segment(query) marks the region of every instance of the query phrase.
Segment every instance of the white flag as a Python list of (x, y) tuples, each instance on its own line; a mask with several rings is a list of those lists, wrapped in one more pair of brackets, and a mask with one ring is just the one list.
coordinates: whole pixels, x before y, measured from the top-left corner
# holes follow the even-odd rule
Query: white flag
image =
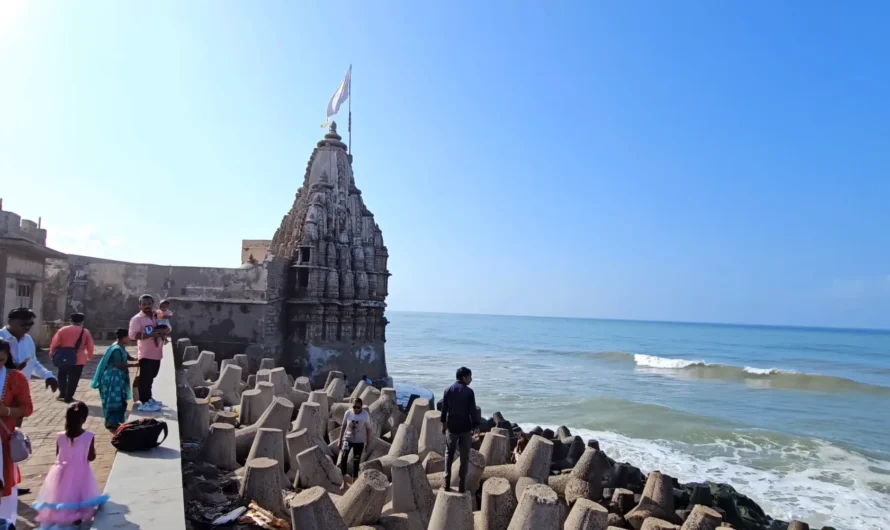
[(333, 95), (327, 107), (327, 112), (326, 121), (321, 127), (327, 127), (330, 123), (332, 117), (337, 114), (341, 106), (350, 96), (351, 82), (351, 64), (343, 80), (336, 91)]

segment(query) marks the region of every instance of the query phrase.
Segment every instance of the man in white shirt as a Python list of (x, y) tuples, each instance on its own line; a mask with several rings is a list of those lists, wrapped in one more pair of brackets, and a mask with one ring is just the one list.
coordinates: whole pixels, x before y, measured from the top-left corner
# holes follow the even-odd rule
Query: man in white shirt
[[(10, 344), (12, 358), (19, 370), (30, 380), (31, 376), (46, 380), (46, 386), (54, 392), (58, 391), (58, 382), (52, 371), (42, 366), (36, 357), (36, 346), (32, 338), (28, 333), (35, 323), (36, 315), (30, 308), (19, 308), (11, 310), (8, 316), (8, 324), (0, 330), (0, 336)], [(18, 487), (18, 495), (30, 494), (30, 489)], [(17, 426), (21, 427), (22, 419), (17, 420)]]
[(0, 330), (0, 338), (4, 339), (10, 343), (13, 360), (24, 375), (29, 379), (33, 376), (46, 380), (46, 387), (51, 388), (54, 393), (58, 388), (57, 380), (52, 371), (41, 365), (36, 356), (36, 346), (32, 338), (28, 333), (33, 326), (36, 316), (30, 308), (19, 308), (11, 311), (8, 315), (8, 325)]

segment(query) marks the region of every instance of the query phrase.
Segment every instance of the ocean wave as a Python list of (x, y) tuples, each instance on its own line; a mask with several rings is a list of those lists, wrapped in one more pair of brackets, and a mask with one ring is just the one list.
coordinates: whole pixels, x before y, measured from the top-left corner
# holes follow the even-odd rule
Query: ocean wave
[[(886, 489), (890, 483), (886, 475), (874, 469), (876, 464), (874, 460), (819, 440), (810, 440), (787, 444), (776, 444), (766, 438), (750, 434), (737, 434), (715, 439), (707, 444), (698, 443), (692, 444), (635, 438), (609, 431), (575, 429), (570, 426), (572, 434), (599, 440), (602, 449), (613, 459), (628, 462), (646, 472), (658, 470), (686, 483), (708, 480), (730, 484), (740, 492), (754, 499), (770, 516), (785, 520), (800, 519), (817, 528), (826, 525), (863, 530), (882, 530), (890, 527), (890, 497)], [(779, 465), (763, 466), (765, 456)], [(535, 425), (522, 423), (523, 430), (529, 430)], [(554, 429), (555, 425), (541, 425)]]
[(741, 382), (756, 388), (771, 388), (828, 392), (856, 392), (881, 396), (890, 396), (890, 387), (865, 383), (842, 377), (817, 374), (804, 373), (786, 369), (728, 365), (697, 360), (661, 357), (652, 355), (617, 352), (597, 352), (585, 354), (586, 357), (614, 362), (633, 363), (638, 371), (689, 379), (709, 379)]

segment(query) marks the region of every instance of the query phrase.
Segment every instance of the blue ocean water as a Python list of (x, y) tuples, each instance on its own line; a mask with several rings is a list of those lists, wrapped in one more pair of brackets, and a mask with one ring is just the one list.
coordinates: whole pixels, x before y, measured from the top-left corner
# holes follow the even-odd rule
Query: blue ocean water
[(464, 365), (472, 368), (477, 399), (486, 417), (498, 409), (511, 421), (528, 426), (569, 426), (575, 434), (597, 438), (610, 456), (631, 462), (646, 471), (659, 470), (685, 481), (709, 479), (729, 483), (758, 502), (773, 517), (804, 520), (815, 526), (832, 525), (840, 529), (878, 530), (890, 527), (890, 331), (853, 330), (551, 318), (388, 312), (387, 364), (394, 381), (430, 388), (438, 397), (454, 377), (455, 368)]

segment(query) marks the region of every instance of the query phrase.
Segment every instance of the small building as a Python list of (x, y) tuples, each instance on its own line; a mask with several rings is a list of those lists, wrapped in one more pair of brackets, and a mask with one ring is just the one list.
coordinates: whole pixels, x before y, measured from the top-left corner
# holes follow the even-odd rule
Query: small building
[(267, 257), (272, 241), (270, 240), (250, 240), (246, 239), (242, 240), (241, 263), (243, 265), (250, 263), (263, 263)]
[(39, 346), (48, 343), (50, 337), (44, 337), (42, 309), (46, 262), (48, 258), (65, 259), (67, 255), (46, 246), (47, 231), (33, 221), (24, 219), (12, 212), (2, 210), (2, 200), (0, 200), (0, 287), (0, 316), (5, 326), (8, 311), (20, 307), (30, 307), (38, 316), (30, 334)]

